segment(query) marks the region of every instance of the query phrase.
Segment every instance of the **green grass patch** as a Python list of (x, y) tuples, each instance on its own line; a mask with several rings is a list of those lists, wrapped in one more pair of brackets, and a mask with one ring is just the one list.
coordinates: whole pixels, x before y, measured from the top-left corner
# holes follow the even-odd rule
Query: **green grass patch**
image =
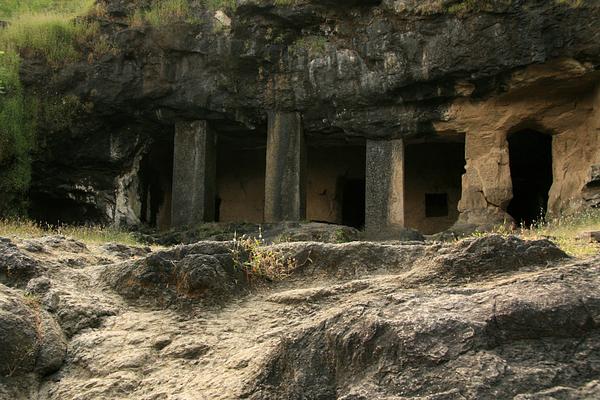
[(44, 226), (27, 219), (15, 219), (0, 219), (0, 236), (8, 237), (29, 238), (35, 238), (50, 235), (61, 235), (71, 237), (75, 239), (89, 244), (118, 243), (129, 245), (139, 245), (143, 244), (131, 233), (111, 226), (71, 226), (67, 225), (57, 226)]
[(0, 19), (9, 20), (15, 16), (29, 13), (56, 12), (65, 15), (71, 14), (74, 15), (90, 10), (93, 6), (96, 0), (3, 0), (0, 4)]
[[(0, 32), (0, 48), (9, 51), (13, 49), (19, 52), (28, 52), (38, 56), (43, 56), (51, 66), (58, 66), (81, 59), (82, 55), (81, 48), (86, 47), (95, 48), (94, 40), (99, 34), (99, 24), (75, 19), (67, 19), (64, 15), (56, 13), (42, 13), (40, 14), (23, 14), (13, 19), (8, 27)], [(98, 47), (106, 47), (104, 41), (98, 41)]]
[(52, 130), (66, 129), (79, 107), (75, 107), (71, 97), (39, 100), (25, 95), (19, 79), (20, 54), (42, 57), (53, 67), (59, 67), (67, 63), (81, 60), (87, 51), (89, 62), (101, 55), (114, 51), (114, 47), (99, 32), (99, 23), (77, 17), (93, 11), (98, 13), (98, 7), (94, 5), (94, 0), (4, 0), (0, 5), (0, 19), (8, 20), (8, 25), (0, 30), (0, 190), (3, 194), (0, 198), (0, 216), (22, 215), (25, 211), (27, 193), (31, 178), (31, 152), (34, 146), (36, 133), (36, 120), (41, 116), (40, 123)]
[(552, 240), (570, 255), (579, 257), (592, 255), (600, 253), (600, 244), (592, 242), (588, 239), (580, 236), (585, 232), (594, 231), (600, 231), (600, 209), (588, 209), (577, 213), (550, 218), (546, 221), (542, 221), (533, 225), (530, 229), (520, 229), (518, 233), (525, 238), (535, 238), (546, 237)]
[(192, 5), (202, 6), (210, 10), (225, 10), (234, 11), (237, 7), (237, 0), (153, 0), (149, 7), (144, 9), (138, 9), (130, 16), (129, 20), (130, 26), (139, 27), (147, 24), (154, 27), (159, 28), (178, 22), (194, 23), (198, 23), (198, 19), (195, 17)]

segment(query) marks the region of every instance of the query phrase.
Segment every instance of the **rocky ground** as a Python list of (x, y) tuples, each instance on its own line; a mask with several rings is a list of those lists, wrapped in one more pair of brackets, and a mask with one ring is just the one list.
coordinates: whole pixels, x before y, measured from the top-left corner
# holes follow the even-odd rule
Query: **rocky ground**
[(59, 236), (36, 239), (1, 239), (0, 250), (0, 399), (401, 399), (580, 399), (600, 396), (600, 257), (571, 259), (549, 241), (524, 241), (516, 237), (492, 235), (450, 243), (406, 242), (324, 244), (316, 242), (280, 243), (261, 250), (291, 262), (284, 280), (269, 280), (243, 273), (235, 264), (239, 256), (232, 242), (201, 242), (156, 250), (115, 245), (89, 245)]

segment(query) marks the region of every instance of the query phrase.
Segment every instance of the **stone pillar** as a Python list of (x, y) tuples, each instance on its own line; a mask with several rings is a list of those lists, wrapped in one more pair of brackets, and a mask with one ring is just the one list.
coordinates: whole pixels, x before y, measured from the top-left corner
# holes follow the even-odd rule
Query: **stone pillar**
[(301, 117), (299, 113), (291, 112), (269, 112), (266, 164), (265, 197), (265, 222), (298, 221), (305, 219), (306, 215), (306, 153), (304, 136)]
[(195, 121), (193, 122), (178, 122), (175, 127), (172, 202), (172, 217), (171, 226), (176, 227), (183, 227), (214, 220), (215, 214), (216, 168), (216, 138), (214, 134), (209, 128), (206, 121)]
[(376, 236), (404, 229), (404, 144), (402, 139), (397, 140), (379, 141), (368, 140), (366, 148), (366, 204), (365, 229), (368, 235)]
[(512, 198), (512, 183), (510, 171), (508, 145), (506, 131), (482, 131), (480, 132), (467, 132), (465, 146), (466, 165), (462, 180), (462, 193), (458, 208), (460, 213), (459, 220), (456, 226), (465, 225), (477, 226), (484, 230), (513, 220), (505, 211)]

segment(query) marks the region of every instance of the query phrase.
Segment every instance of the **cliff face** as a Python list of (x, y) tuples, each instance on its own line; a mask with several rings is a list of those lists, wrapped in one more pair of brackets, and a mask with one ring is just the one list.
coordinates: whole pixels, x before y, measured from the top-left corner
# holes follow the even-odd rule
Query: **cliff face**
[[(475, 135), (488, 116), (490, 101), (503, 105), (551, 96), (553, 107), (544, 107), (545, 112), (556, 119), (556, 107), (593, 97), (597, 86), (600, 60), (600, 32), (596, 22), (600, 16), (600, 4), (592, 0), (577, 2), (520, 0), (488, 2), (473, 6), (471, 2), (391, 0), (350, 2), (339, 0), (299, 1), (285, 7), (256, 1), (239, 1), (236, 10), (211, 10), (194, 6), (185, 21), (174, 21), (158, 26), (131, 23), (135, 5), (128, 1), (108, 0), (101, 21), (103, 34), (114, 44), (116, 50), (96, 60), (91, 53), (86, 61), (51, 70), (41, 60), (26, 59), (21, 72), (23, 82), (34, 91), (50, 82), (48, 93), (76, 96), (85, 107), (61, 133), (44, 134), (33, 172), (32, 203), (33, 214), (54, 203), (56, 217), (65, 220), (62, 209), (67, 201), (71, 219), (132, 221), (128, 193), (136, 191), (131, 179), (149, 142), (172, 135), (173, 125), (180, 120), (208, 120), (215, 130), (251, 140), (265, 136), (268, 110), (301, 112), (307, 138), (317, 144), (322, 140), (416, 138), (449, 133)], [(597, 134), (593, 105), (571, 114), (570, 126), (588, 123), (592, 137)], [(482, 200), (463, 198), (463, 204), (477, 204), (484, 215), (502, 213), (486, 209), (490, 204), (500, 209), (508, 194), (496, 201), (493, 194), (485, 193)], [(514, 125), (501, 127), (506, 130), (538, 118), (540, 107), (530, 107), (530, 111), (510, 120)], [(582, 190), (589, 169), (583, 166), (582, 177), (561, 198)], [(486, 189), (466, 178), (474, 192), (490, 192)], [(600, 162), (600, 155), (593, 151), (586, 158)], [(555, 125), (543, 127), (559, 134)]]

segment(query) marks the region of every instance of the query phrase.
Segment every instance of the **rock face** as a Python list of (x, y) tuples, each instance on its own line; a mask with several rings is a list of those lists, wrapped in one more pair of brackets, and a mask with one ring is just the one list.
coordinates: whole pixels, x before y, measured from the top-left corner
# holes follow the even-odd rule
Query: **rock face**
[[(169, 248), (147, 255), (143, 249), (90, 245), (76, 255), (74, 242), (58, 237), (14, 241), (14, 245), (41, 265), (40, 274), (27, 282), (26, 291), (0, 286), (0, 369), (0, 396), (12, 399), (154, 399), (163, 397), (229, 399), (466, 399), (499, 398), (535, 399), (558, 398), (585, 399), (599, 397), (600, 377), (600, 258), (572, 259), (547, 240), (525, 241), (517, 237), (492, 235), (448, 243), (417, 242), (283, 243), (263, 247), (264, 254), (275, 252), (297, 260), (292, 269), (279, 281), (240, 281), (231, 265), (231, 243), (205, 242)], [(76, 261), (59, 262), (66, 256)]]
[[(600, 16), (600, 7), (595, 0), (576, 2), (555, 1), (483, 2), (386, 0), (361, 2), (333, 1), (297, 1), (287, 6), (267, 1), (238, 1), (235, 10), (209, 10), (192, 4), (188, 19), (156, 27), (131, 25), (134, 9), (150, 2), (105, 1), (107, 13), (100, 18), (102, 32), (117, 50), (90, 63), (74, 63), (52, 73), (41, 60), (25, 59), (21, 78), (30, 90), (51, 81), (55, 92), (77, 96), (87, 111), (61, 134), (44, 135), (43, 151), (36, 156), (32, 194), (32, 214), (47, 220), (93, 220), (130, 224), (145, 222), (144, 166), (154, 145), (161, 149), (173, 145), (174, 128), (179, 122), (206, 120), (220, 138), (245, 148), (263, 148), (270, 112), (301, 114), (308, 147), (316, 148), (375, 140), (406, 139), (406, 143), (449, 140), (465, 144), (465, 169), (461, 185), (447, 189), (460, 194), (460, 199), (448, 199), (463, 226), (482, 226), (510, 220), (515, 216), (507, 212), (514, 194), (507, 135), (529, 129), (552, 135), (553, 179), (546, 208), (552, 212), (568, 211), (594, 202), (590, 189), (590, 169), (600, 162), (598, 139), (598, 76), (600, 32), (595, 22)], [(151, 175), (172, 176), (166, 157)], [(159, 184), (166, 208), (168, 204), (168, 181)], [(444, 165), (438, 165), (432, 175), (444, 173)]]
[(154, 253), (141, 260), (110, 266), (103, 273), (103, 279), (120, 294), (131, 299), (142, 298), (156, 302), (162, 305), (168, 305), (178, 298), (191, 299), (203, 299), (209, 302), (216, 302), (230, 297), (242, 289), (245, 278), (241, 270), (237, 270), (232, 257), (231, 244), (216, 242), (201, 242), (195, 245), (181, 246), (174, 249)]
[(30, 279), (39, 274), (41, 268), (42, 268), (36, 260), (24, 254), (8, 239), (4, 238), (0, 238), (0, 283), (9, 284), (21, 284), (25, 283)]
[(600, 339), (597, 332), (598, 303), (591, 291), (592, 287), (574, 292), (571, 283), (590, 271), (570, 271), (562, 281), (556, 271), (515, 281), (487, 290), (470, 292), (456, 289), (442, 289), (420, 294), (396, 292), (384, 298), (343, 310), (283, 341), (274, 352), (255, 386), (250, 389), (251, 399), (351, 399), (446, 398), (450, 399), (507, 398), (553, 398), (549, 393), (562, 393), (565, 398), (592, 398), (600, 395), (597, 364)]
[(33, 300), (24, 298), (20, 293), (0, 284), (0, 361), (0, 375), (17, 376), (21, 374), (35, 371), (43, 375), (54, 372), (60, 368), (66, 356), (66, 342), (60, 328), (53, 318)]

